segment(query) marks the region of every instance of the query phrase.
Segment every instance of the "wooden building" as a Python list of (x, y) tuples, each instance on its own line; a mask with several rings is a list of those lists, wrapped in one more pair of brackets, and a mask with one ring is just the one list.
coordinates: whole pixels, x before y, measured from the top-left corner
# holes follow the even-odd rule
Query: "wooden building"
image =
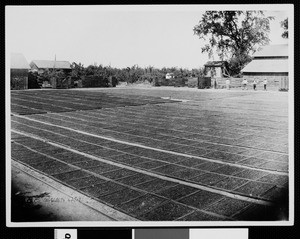
[(225, 61), (209, 61), (204, 65), (205, 69), (205, 77), (218, 78), (227, 77), (228, 75), (228, 70), (227, 72), (228, 67), (228, 63)]
[(23, 54), (19, 53), (12, 53), (11, 56), (10, 74), (11, 84), (11, 90), (21, 90), (28, 89), (28, 74), (30, 67), (26, 59)]
[(39, 73), (43, 73), (46, 69), (49, 70), (53, 69), (58, 70), (62, 70), (66, 72), (70, 72), (71, 70), (71, 64), (67, 61), (60, 61), (42, 60), (34, 60), (30, 62), (30, 66), (32, 71), (36, 71)]
[(202, 79), (207, 78), (205, 79), (210, 78), (211, 86), (211, 87), (218, 88), (222, 88), (225, 81), (225, 78), (229, 76), (228, 71), (228, 62), (224, 61), (209, 61), (204, 65), (205, 69), (204, 68), (205, 77)]
[(170, 79), (176, 78), (175, 77), (174, 73), (167, 73), (165, 77), (167, 80)]
[(243, 77), (247, 79), (250, 84), (255, 79), (261, 83), (266, 78), (268, 82), (267, 86), (274, 86), (280, 89), (288, 89), (288, 44), (283, 44), (281, 45), (270, 45), (262, 47), (262, 49), (256, 52), (253, 56), (253, 60), (242, 69)]
[(34, 60), (30, 62), (31, 71), (40, 74), (44, 73), (47, 70), (52, 70), (61, 71), (65, 74), (66, 78), (54, 78), (47, 80), (43, 81), (42, 86), (44, 88), (67, 88), (74, 87), (71, 85), (74, 85), (74, 79), (73, 81), (70, 77), (66, 77), (71, 73), (72, 70), (71, 65), (68, 61), (64, 61), (38, 60)]

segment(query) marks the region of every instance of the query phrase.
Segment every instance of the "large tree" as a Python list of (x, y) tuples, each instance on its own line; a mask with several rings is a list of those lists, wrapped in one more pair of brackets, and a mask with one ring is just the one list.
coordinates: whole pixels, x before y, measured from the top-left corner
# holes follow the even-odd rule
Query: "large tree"
[(78, 64), (74, 62), (71, 65), (72, 70), (71, 75), (71, 77), (79, 79), (85, 75), (85, 69), (83, 65), (84, 64), (78, 63)]
[(281, 26), (284, 30), (284, 31), (281, 36), (284, 38), (288, 38), (288, 18), (286, 18), (286, 19), (280, 22)]
[(206, 11), (199, 22), (199, 24), (194, 27), (194, 34), (198, 35), (200, 39), (205, 39), (208, 43), (202, 47), (202, 53), (205, 52), (209, 54), (209, 57), (212, 57), (214, 53), (217, 53), (222, 60), (229, 60), (229, 63), (234, 62), (230, 65), (234, 73), (238, 74), (243, 67), (252, 59), (249, 56), (255, 52), (260, 46), (268, 44), (270, 40), (269, 39), (268, 34), (270, 30), (270, 20), (275, 19), (272, 17), (265, 17), (263, 11)]

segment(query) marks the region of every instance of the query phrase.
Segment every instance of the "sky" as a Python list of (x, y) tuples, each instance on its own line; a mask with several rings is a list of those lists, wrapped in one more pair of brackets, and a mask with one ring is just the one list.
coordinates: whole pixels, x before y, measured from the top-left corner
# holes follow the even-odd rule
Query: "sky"
[[(201, 52), (201, 47), (205, 44), (193, 32), (193, 28), (198, 22), (206, 9), (215, 10), (226, 10), (221, 6), (188, 5), (180, 6), (176, 5), (126, 6), (102, 6), (6, 6), (6, 52), (23, 53), (28, 62), (35, 60), (60, 60), (65, 60), (71, 62), (81, 63), (85, 66), (92, 64), (102, 65), (122, 68), (132, 66), (136, 64), (142, 67), (152, 66), (160, 68), (165, 67), (199, 68), (209, 60), (207, 54)], [(283, 44), (288, 42), (281, 37), (282, 29), (279, 22), (290, 16), (289, 7), (278, 6), (274, 5), (262, 6), (258, 9), (266, 9), (265, 15), (273, 15), (276, 19), (271, 22), (271, 31), (269, 36), (272, 44)], [(230, 10), (235, 7), (226, 6)], [(255, 8), (248, 6), (247, 10)]]

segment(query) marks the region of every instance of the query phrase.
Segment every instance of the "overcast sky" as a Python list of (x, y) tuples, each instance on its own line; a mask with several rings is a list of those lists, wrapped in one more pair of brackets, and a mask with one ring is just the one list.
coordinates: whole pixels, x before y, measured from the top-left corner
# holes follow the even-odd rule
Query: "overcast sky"
[[(201, 48), (204, 43), (193, 32), (193, 28), (200, 20), (203, 12), (208, 9), (208, 6), (199, 5), (169, 6), (151, 6), (52, 6), (6, 7), (6, 45), (7, 53), (14, 52), (23, 53), (28, 62), (32, 60), (54, 60), (55, 56), (57, 60), (66, 60), (71, 62), (82, 63), (86, 66), (93, 64), (111, 65), (113, 67), (127, 67), (136, 64), (140, 66), (168, 67), (199, 68), (208, 60), (207, 54), (201, 54)], [(271, 10), (264, 14), (272, 15), (276, 18), (271, 24), (271, 31), (270, 36), (271, 44), (280, 44), (288, 42), (281, 37), (282, 29), (279, 23), (290, 15), (282, 6), (270, 5), (259, 8)], [(211, 10), (225, 10), (223, 6), (214, 5)]]

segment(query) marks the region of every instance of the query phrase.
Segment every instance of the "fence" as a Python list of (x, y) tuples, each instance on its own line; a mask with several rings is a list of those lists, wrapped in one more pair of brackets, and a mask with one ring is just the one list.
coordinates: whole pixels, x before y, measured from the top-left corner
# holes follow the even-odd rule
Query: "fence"
[(215, 82), (216, 82), (216, 88), (219, 89), (226, 88), (226, 80), (228, 80), (229, 78), (230, 83), (230, 87), (233, 88), (241, 87), (243, 78), (236, 78), (231, 77), (227, 78), (216, 78), (212, 79), (212, 87), (214, 87), (215, 86)]
[(109, 82), (107, 78), (104, 78), (100, 76), (87, 76), (82, 79), (82, 87), (108, 87)]
[(288, 76), (243, 76), (243, 78), (237, 78), (231, 77), (227, 78), (219, 77), (215, 78), (207, 77), (198, 77), (184, 78), (164, 79), (160, 79), (155, 81), (155, 86), (185, 86), (192, 87), (200, 89), (211, 88), (221, 89), (226, 88), (226, 80), (230, 80), (230, 88), (237, 88), (242, 86), (242, 82), (244, 78), (246, 78), (249, 86), (253, 84), (251, 83), (256, 79), (258, 83), (258, 87), (263, 86), (263, 79), (267, 79), (268, 83), (266, 84), (273, 90), (289, 90), (289, 80)]
[(264, 75), (256, 76), (250, 75), (246, 75), (242, 77), (245, 78), (246, 78), (249, 84), (251, 84), (255, 78), (258, 82), (258, 85), (262, 85), (263, 84), (263, 80), (266, 79), (267, 81), (267, 88), (275, 90), (288, 90), (289, 88), (289, 78), (288, 76), (272, 75)]
[(167, 86), (182, 87), (199, 88), (199, 89), (210, 88), (211, 86), (211, 78), (209, 77), (189, 77), (187, 78), (180, 78), (164, 79), (166, 78), (156, 79), (155, 82), (155, 86)]
[(211, 84), (212, 80), (211, 82), (211, 77), (198, 77), (198, 89), (201, 89), (210, 88), (212, 83)]
[(155, 86), (169, 86), (180, 87), (187, 86), (188, 84), (188, 79), (186, 78), (174, 78), (168, 79), (162, 78), (159, 78), (155, 79)]
[(279, 90), (288, 90), (289, 88), (289, 80), (288, 76), (284, 76), (280, 78), (279, 83)]

